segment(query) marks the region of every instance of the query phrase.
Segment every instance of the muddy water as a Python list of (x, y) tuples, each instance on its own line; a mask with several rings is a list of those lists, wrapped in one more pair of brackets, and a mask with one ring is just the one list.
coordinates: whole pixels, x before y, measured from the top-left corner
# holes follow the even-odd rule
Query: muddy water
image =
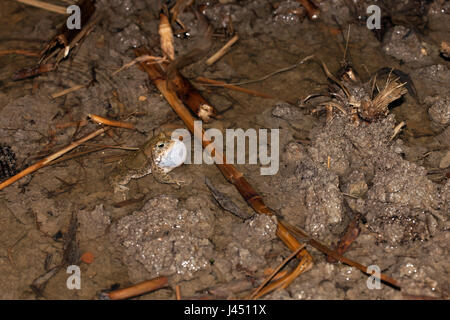
[[(265, 99), (215, 87), (199, 86), (203, 94), (219, 111), (222, 118), (204, 126), (223, 130), (229, 128), (280, 129), (280, 169), (276, 176), (261, 176), (259, 165), (237, 165), (270, 206), (285, 218), (333, 247), (354, 213), (364, 216), (361, 234), (346, 254), (360, 263), (377, 266), (403, 284), (402, 293), (387, 286), (375, 291), (367, 288), (365, 274), (344, 265), (327, 263), (323, 255), (310, 248), (316, 265), (287, 288), (267, 297), (275, 299), (350, 299), (366, 298), (399, 299), (414, 296), (448, 297), (449, 192), (448, 173), (449, 159), (449, 63), (439, 55), (439, 43), (449, 40), (448, 26), (444, 23), (450, 9), (439, 1), (427, 5), (421, 17), (427, 21), (426, 28), (416, 22), (421, 2), (399, 1), (398, 7), (382, 9), (409, 14), (392, 14), (395, 26), (387, 31), (381, 42), (360, 18), (367, 3), (347, 7), (345, 1), (320, 1), (322, 19), (310, 22), (295, 1), (215, 1), (204, 7), (204, 12), (217, 33), (224, 33), (228, 16), (241, 39), (221, 60), (207, 68), (202, 59), (182, 71), (189, 78), (203, 76), (232, 83), (260, 78), (279, 69), (287, 67), (312, 54), (324, 61), (332, 72), (337, 72), (343, 59), (347, 26), (351, 24), (347, 58), (365, 82), (380, 68), (396, 68), (409, 75), (414, 83), (417, 95), (408, 94), (393, 107), (389, 117), (368, 125), (357, 126), (347, 117), (335, 112), (333, 121), (326, 123), (325, 112), (313, 113), (317, 105), (298, 103), (312, 93), (327, 94), (329, 84), (319, 64), (312, 61), (246, 87), (273, 95), (276, 99)], [(206, 178), (248, 215), (253, 214), (233, 186), (229, 185), (213, 165), (184, 165), (170, 173), (184, 184), (180, 186), (158, 184), (150, 175), (131, 182), (127, 194), (114, 194), (108, 179), (120, 157), (128, 151), (104, 150), (46, 167), (0, 192), (1, 243), (0, 248), (1, 298), (93, 299), (101, 291), (118, 284), (123, 287), (161, 275), (169, 276), (171, 287), (140, 297), (144, 299), (174, 299), (173, 285), (180, 284), (183, 296), (192, 296), (206, 289), (231, 284), (220, 297), (245, 295), (252, 285), (247, 282), (248, 277), (261, 281), (267, 268), (276, 266), (290, 253), (274, 235), (275, 222), (264, 216), (245, 221), (220, 208), (204, 182)], [(144, 73), (133, 67), (112, 76), (114, 71), (134, 58), (131, 48), (149, 44), (159, 55), (157, 25), (158, 4), (154, 1), (97, 1), (104, 18), (90, 35), (55, 72), (20, 82), (10, 81), (13, 71), (35, 63), (35, 58), (16, 55), (0, 55), (0, 144), (12, 147), (19, 170), (97, 128), (93, 123), (79, 128), (65, 124), (85, 119), (89, 113), (115, 118), (125, 118), (136, 125), (137, 131), (115, 130), (113, 137), (103, 135), (77, 151), (88, 150), (95, 144), (138, 146), (164, 127), (169, 130), (183, 125)], [(7, 1), (0, 4), (0, 50), (17, 49), (36, 51), (52, 36), (61, 20), (60, 16)], [(192, 37), (175, 39), (176, 55), (189, 52), (200, 36), (195, 15), (188, 11), (179, 15)], [(72, 244), (71, 263), (81, 266), (82, 290), (67, 290), (65, 269), (68, 242)], [(45, 285), (33, 290), (30, 286), (37, 278), (58, 265), (65, 264)], [(53, 100), (52, 94), (81, 83), (87, 87)], [(68, 239), (72, 215), (78, 220), (76, 238)], [(95, 259), (91, 265), (77, 260), (85, 252), (93, 252)], [(217, 36), (209, 53), (213, 53), (225, 43), (226, 38)], [(405, 120), (406, 126), (394, 140), (390, 139), (396, 125)], [(336, 22), (342, 26), (344, 37)]]

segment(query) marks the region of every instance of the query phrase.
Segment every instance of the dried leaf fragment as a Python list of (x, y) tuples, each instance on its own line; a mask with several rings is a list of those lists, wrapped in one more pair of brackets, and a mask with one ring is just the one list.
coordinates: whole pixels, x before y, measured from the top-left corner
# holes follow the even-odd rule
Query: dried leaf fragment
[(166, 56), (171, 60), (175, 60), (174, 41), (173, 34), (171, 26), (167, 16), (162, 13), (161, 12), (160, 17), (159, 32), (161, 44), (161, 49)]

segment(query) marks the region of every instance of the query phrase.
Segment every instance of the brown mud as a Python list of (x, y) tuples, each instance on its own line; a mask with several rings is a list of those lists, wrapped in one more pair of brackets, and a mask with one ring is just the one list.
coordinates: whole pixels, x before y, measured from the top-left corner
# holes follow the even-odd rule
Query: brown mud
[[(381, 68), (395, 68), (410, 76), (417, 96), (409, 94), (392, 104), (388, 117), (358, 125), (335, 109), (332, 120), (327, 122), (325, 113), (313, 113), (314, 105), (301, 103), (309, 94), (326, 93), (329, 83), (320, 65), (313, 61), (246, 87), (272, 95), (278, 99), (264, 99), (218, 87), (198, 87), (222, 116), (203, 128), (280, 129), (280, 167), (275, 176), (260, 176), (260, 165), (237, 165), (268, 204), (290, 223), (300, 227), (333, 248), (355, 214), (361, 215), (361, 233), (345, 255), (365, 265), (373, 265), (400, 282), (402, 291), (383, 285), (380, 290), (368, 290), (366, 274), (340, 263), (328, 263), (325, 255), (309, 247), (315, 266), (295, 280), (288, 288), (264, 297), (274, 299), (403, 299), (414, 296), (448, 299), (450, 290), (449, 259), (450, 229), (450, 79), (449, 62), (438, 52), (443, 41), (449, 43), (449, 2), (401, 0), (383, 7), (383, 29), (375, 33), (366, 27), (365, 9), (371, 1), (317, 1), (322, 14), (318, 21), (310, 21), (297, 1), (197, 1), (217, 34), (227, 32), (229, 18), (240, 39), (224, 57), (209, 67), (201, 60), (181, 70), (187, 78), (206, 77), (231, 83), (256, 79), (314, 54), (336, 75), (343, 57), (348, 24), (352, 25), (346, 57), (365, 82)], [(215, 166), (189, 164), (176, 169), (170, 174), (184, 182), (181, 186), (158, 184), (151, 175), (130, 182), (127, 197), (115, 195), (107, 180), (115, 166), (114, 157), (130, 151), (104, 150), (46, 167), (0, 191), (0, 299), (96, 299), (101, 291), (119, 285), (124, 287), (162, 275), (169, 278), (169, 287), (142, 296), (138, 299), (175, 299), (175, 285), (180, 285), (182, 296), (191, 297), (213, 287), (223, 298), (244, 296), (265, 279), (264, 269), (274, 268), (291, 253), (275, 235), (276, 223), (269, 217), (256, 215), (245, 221), (218, 206), (205, 182), (205, 176), (247, 216), (254, 215), (233, 186), (227, 183)], [(0, 161), (7, 163), (15, 153), (15, 167), (20, 170), (97, 128), (94, 124), (64, 128), (65, 124), (82, 120), (90, 113), (112, 118), (126, 117), (138, 130), (114, 129), (114, 137), (103, 135), (75, 152), (92, 148), (92, 144), (139, 146), (163, 127), (184, 126), (144, 73), (134, 66), (112, 76), (113, 72), (134, 58), (133, 49), (146, 44), (159, 55), (158, 0), (97, 0), (97, 9), (105, 15), (92, 32), (55, 71), (30, 79), (12, 82), (13, 72), (36, 63), (36, 58), (22, 55), (0, 55)], [(0, 1), (0, 50), (19, 49), (38, 52), (62, 24), (61, 16), (11, 1)], [(189, 31), (189, 36), (175, 38), (176, 57), (191, 51), (200, 35), (196, 16), (189, 10), (178, 16)], [(67, 290), (65, 266), (74, 261), (81, 267), (82, 290)], [(38, 291), (30, 286), (36, 279), (59, 265), (64, 264)], [(78, 84), (86, 87), (52, 100), (50, 95)], [(208, 57), (226, 43), (227, 37), (215, 36)], [(81, 253), (93, 252), (94, 263), (78, 262)], [(76, 238), (69, 239), (72, 214), (77, 220)], [(397, 123), (407, 123), (400, 133), (391, 140)]]

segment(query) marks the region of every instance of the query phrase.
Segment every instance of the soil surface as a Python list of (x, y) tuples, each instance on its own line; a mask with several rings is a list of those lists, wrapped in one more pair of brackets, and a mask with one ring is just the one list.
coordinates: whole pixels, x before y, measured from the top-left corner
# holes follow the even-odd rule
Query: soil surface
[[(368, 289), (368, 276), (342, 263), (329, 263), (323, 254), (308, 246), (315, 265), (286, 288), (266, 295), (265, 299), (449, 299), (450, 289), (450, 181), (450, 75), (448, 58), (440, 52), (442, 42), (450, 43), (450, 2), (413, 0), (378, 1), (382, 11), (381, 30), (368, 30), (366, 9), (373, 1), (316, 0), (321, 11), (320, 20), (309, 21), (302, 6), (295, 0), (195, 1), (214, 29), (212, 45), (204, 57), (180, 70), (188, 78), (205, 77), (232, 83), (253, 80), (294, 64), (311, 54), (322, 61), (335, 76), (346, 60), (366, 85), (380, 69), (376, 84), (383, 85), (393, 67), (409, 91), (389, 106), (389, 114), (367, 123), (335, 108), (329, 114), (320, 104), (339, 89), (328, 80), (317, 58), (245, 87), (277, 97), (266, 99), (219, 87), (196, 85), (207, 100), (217, 109), (221, 117), (207, 124), (203, 128), (280, 129), (280, 168), (276, 175), (260, 175), (261, 164), (236, 164), (269, 206), (290, 223), (299, 227), (330, 247), (334, 247), (351, 220), (359, 215), (361, 233), (344, 255), (362, 264), (374, 265), (400, 283), (402, 291), (383, 284), (379, 289)], [(175, 286), (179, 284), (183, 298), (209, 294), (217, 298), (243, 298), (259, 285), (291, 252), (276, 236), (276, 219), (255, 214), (213, 164), (186, 164), (169, 173), (182, 185), (158, 184), (151, 175), (130, 181), (127, 192), (115, 194), (108, 178), (113, 173), (120, 158), (133, 151), (106, 149), (69, 159), (41, 169), (0, 191), (0, 299), (97, 299), (102, 291), (124, 287), (160, 276), (168, 276), (169, 286), (136, 299), (175, 299)], [(138, 130), (114, 129), (112, 135), (102, 135), (73, 151), (69, 155), (104, 145), (138, 147), (160, 132), (184, 126), (145, 73), (134, 66), (113, 75), (114, 71), (135, 58), (133, 49), (145, 45), (161, 56), (158, 31), (160, 3), (153, 0), (96, 0), (96, 8), (103, 16), (95, 28), (56, 70), (28, 80), (12, 81), (13, 72), (37, 63), (37, 57), (15, 54), (0, 54), (0, 181), (99, 128), (95, 123), (84, 121), (89, 113), (133, 123)], [(39, 52), (63, 22), (62, 16), (12, 1), (0, 1), (0, 51), (14, 49)], [(202, 40), (201, 23), (190, 9), (177, 16), (187, 30), (174, 23), (176, 57), (192, 51)], [(231, 32), (239, 34), (239, 41), (216, 63), (208, 67), (204, 61), (232, 38)], [(234, 215), (220, 206), (205, 183), (205, 178), (242, 213)], [(81, 290), (68, 290), (66, 266), (79, 265), (81, 272)], [(81, 88), (58, 98), (51, 95), (80, 84)], [(94, 255), (94, 262), (81, 258), (86, 252)], [(406, 125), (394, 135), (395, 127), (402, 122)], [(296, 267), (295, 259), (286, 268)], [(323, 95), (306, 100), (309, 95)]]

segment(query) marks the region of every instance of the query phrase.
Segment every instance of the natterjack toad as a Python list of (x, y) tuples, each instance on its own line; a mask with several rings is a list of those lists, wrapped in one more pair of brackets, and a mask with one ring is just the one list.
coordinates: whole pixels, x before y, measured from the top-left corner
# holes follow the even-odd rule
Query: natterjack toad
[(125, 159), (121, 160), (110, 178), (110, 180), (115, 192), (124, 191), (128, 190), (127, 184), (133, 179), (137, 179), (145, 176), (151, 173), (156, 180), (161, 183), (174, 183), (179, 184), (180, 182), (173, 179), (168, 175), (169, 172), (183, 164), (186, 159), (187, 154), (185, 145), (180, 140), (172, 140), (171, 137), (163, 133), (161, 133), (147, 142), (138, 150), (127, 156)]

